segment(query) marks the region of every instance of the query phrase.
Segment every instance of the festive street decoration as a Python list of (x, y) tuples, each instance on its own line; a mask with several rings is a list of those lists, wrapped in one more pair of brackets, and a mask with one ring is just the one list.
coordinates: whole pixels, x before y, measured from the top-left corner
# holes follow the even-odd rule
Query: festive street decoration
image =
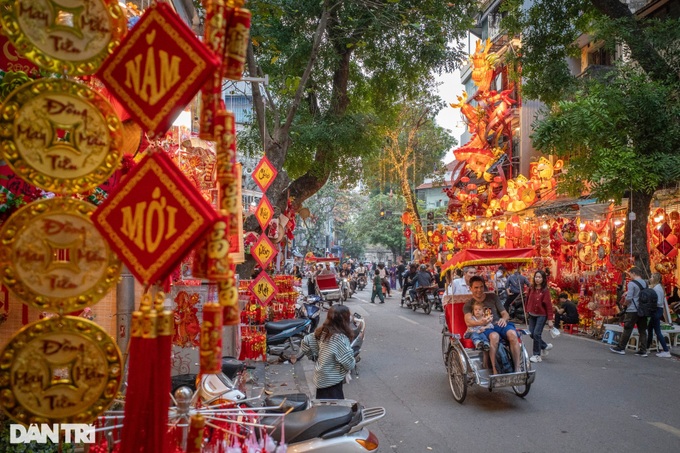
[(17, 422), (25, 424), (42, 423), (86, 423), (92, 421), (112, 404), (122, 381), (123, 370), (120, 351), (110, 336), (96, 324), (80, 317), (58, 316), (29, 324), (16, 333), (0, 353), (0, 392), (3, 402), (0, 407), (8, 416)]
[(92, 189), (106, 181), (115, 170), (122, 156), (122, 125), (108, 102), (99, 94), (82, 84), (63, 79), (40, 79), (24, 84), (4, 100), (0, 113), (0, 150), (3, 158), (17, 175), (35, 186), (57, 193), (75, 193)]
[(74, 76), (93, 74), (112, 50), (118, 46), (127, 29), (125, 16), (117, 0), (73, 0), (64, 5), (46, 0), (1, 0), (0, 5), (0, 17), (4, 35), (8, 37), (19, 53), (43, 69), (60, 74), (64, 73)]
[(263, 156), (259, 163), (255, 168), (252, 174), (253, 179), (263, 193), (266, 192), (269, 187), (276, 177), (278, 173), (275, 167), (274, 167), (266, 156)]
[(263, 271), (254, 279), (249, 288), (252, 293), (262, 305), (268, 305), (272, 299), (277, 295), (277, 287), (267, 273)]
[(126, 108), (132, 117), (152, 137), (158, 136), (167, 130), (174, 120), (203, 85), (205, 81), (217, 68), (220, 60), (196, 38), (194, 33), (177, 15), (167, 3), (153, 3), (146, 11), (131, 31), (103, 64), (99, 72), (100, 78), (110, 91)]
[[(18, 73), (20, 72), (31, 76), (39, 74), (39, 69), (35, 64), (18, 53), (13, 45), (4, 34), (0, 33), (0, 68), (6, 71), (6, 73)], [(2, 82), (5, 82), (4, 77)]]
[(168, 409), (170, 402), (170, 382), (169, 378), (171, 367), (171, 343), (173, 332), (173, 312), (162, 309), (164, 297), (163, 293), (158, 292), (153, 301), (149, 293), (143, 294), (140, 309), (132, 313), (132, 332), (130, 341), (129, 366), (125, 406), (125, 413), (120, 451), (124, 452), (139, 451), (170, 451), (170, 436), (167, 435)]
[(450, 199), (447, 211), (450, 220), (473, 220), (479, 217), (497, 217), (508, 211), (519, 212), (534, 204), (539, 199), (543, 200), (555, 197), (556, 176), (563, 166), (562, 161), (552, 162), (543, 157), (531, 165), (529, 177), (509, 174), (510, 146), (512, 142), (512, 109), (516, 101), (513, 97), (515, 89), (512, 85), (501, 91), (491, 90), (490, 84), (497, 74), (495, 67), (499, 57), (489, 52), (492, 42), (488, 39), (484, 46), (478, 40), (475, 53), (471, 57), (473, 68), (472, 79), (478, 89), (470, 99), (465, 91), (451, 107), (460, 108), (472, 137), (468, 142), (454, 151), (454, 158), (465, 165), (462, 171), (458, 171), (449, 189), (444, 190)]
[(94, 223), (138, 280), (146, 285), (154, 283), (168, 275), (217, 217), (216, 213), (166, 155), (160, 151), (148, 154), (126, 177), (125, 184), (117, 187), (97, 209), (93, 216)]
[(251, 17), (251, 12), (243, 7), (244, 0), (227, 0), (227, 12), (226, 14), (229, 19), (225, 44), (225, 54), (222, 60), (221, 73), (224, 78), (235, 80), (241, 80), (245, 64), (247, 46), (248, 46)]
[(115, 254), (110, 249), (105, 239), (92, 223), (91, 216), (96, 208), (89, 203), (71, 198), (54, 198), (45, 200), (37, 200), (15, 212), (3, 226), (0, 235), (3, 239), (3, 245), (0, 249), (0, 267), (3, 285), (25, 303), (37, 309), (60, 313), (69, 313), (95, 304), (117, 283), (122, 265)]
[(258, 263), (262, 269), (266, 269), (277, 254), (278, 252), (275, 247), (266, 235), (261, 235), (255, 244), (251, 248), (251, 253)]
[(223, 321), (222, 319), (223, 309), (218, 303), (207, 303), (203, 305), (203, 321), (201, 325), (200, 354), (200, 372), (202, 375), (209, 374), (216, 374), (221, 372), (222, 348), (222, 331)]
[(200, 345), (199, 337), (200, 331), (200, 326), (197, 314), (198, 309), (197, 305), (200, 301), (199, 295), (195, 293), (191, 294), (185, 291), (180, 291), (175, 298), (174, 302), (176, 307), (174, 311), (174, 332), (172, 340), (173, 345), (181, 347), (196, 347)]
[(264, 232), (269, 224), (273, 217), (273, 208), (267, 197), (263, 196), (257, 206), (255, 212), (255, 216), (260, 226)]

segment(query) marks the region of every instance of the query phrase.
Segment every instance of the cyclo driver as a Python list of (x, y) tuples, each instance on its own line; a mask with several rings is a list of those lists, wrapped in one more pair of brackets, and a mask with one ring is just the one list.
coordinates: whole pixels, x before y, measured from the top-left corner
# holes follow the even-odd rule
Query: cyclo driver
[(491, 312), (490, 318), (493, 325), (493, 330), (487, 330), (490, 344), (490, 355), (493, 374), (497, 374), (496, 363), (496, 353), (499, 346), (500, 337), (509, 343), (515, 370), (517, 373), (520, 360), (520, 355), (521, 351), (517, 332), (514, 324), (509, 322), (509, 315), (501, 303), (495, 293), (485, 293), (485, 286), (484, 279), (480, 276), (472, 276), (469, 281), (470, 288), (473, 298), (464, 304), (463, 309), (466, 325), (470, 327), (484, 325), (488, 324), (490, 320), (485, 317), (479, 320), (473, 320), (472, 304), (473, 300), (479, 301), (483, 302), (486, 312), (488, 308)]

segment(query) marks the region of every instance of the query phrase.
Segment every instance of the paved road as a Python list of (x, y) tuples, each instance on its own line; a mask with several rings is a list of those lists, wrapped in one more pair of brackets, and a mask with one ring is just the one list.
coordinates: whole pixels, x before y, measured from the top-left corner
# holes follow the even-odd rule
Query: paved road
[(371, 427), (380, 440), (380, 452), (582, 452), (591, 451), (640, 452), (680, 452), (680, 360), (615, 355), (602, 343), (566, 334), (552, 341), (555, 347), (545, 361), (536, 365), (538, 371), (536, 380), (525, 400), (515, 396), (511, 389), (489, 390), (473, 388), (462, 405), (453, 400), (441, 356), (439, 311), (428, 315), (401, 308), (397, 291), (383, 304), (369, 304), (370, 292), (366, 289), (345, 303), (367, 319), (367, 331), (359, 371), (361, 376), (345, 387), (346, 396), (363, 402), (368, 406), (385, 406), (388, 416)]

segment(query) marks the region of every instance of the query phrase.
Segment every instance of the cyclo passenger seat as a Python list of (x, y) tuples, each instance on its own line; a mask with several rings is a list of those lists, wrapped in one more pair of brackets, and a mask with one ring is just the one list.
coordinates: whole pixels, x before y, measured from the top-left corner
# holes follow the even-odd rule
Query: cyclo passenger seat
[(466, 302), (453, 302), (445, 305), (445, 319), (448, 330), (453, 334), (459, 335), (461, 344), (466, 348), (474, 348), (473, 340), (464, 338), (463, 337), (467, 329), (464, 317), (463, 308)]

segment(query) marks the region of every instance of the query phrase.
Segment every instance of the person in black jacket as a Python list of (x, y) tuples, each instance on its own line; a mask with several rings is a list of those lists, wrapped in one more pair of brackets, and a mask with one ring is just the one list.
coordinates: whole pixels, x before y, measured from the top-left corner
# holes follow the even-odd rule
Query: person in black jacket
[(402, 292), (401, 305), (403, 306), (405, 300), (406, 292), (413, 284), (415, 278), (417, 274), (417, 265), (413, 263), (409, 266), (409, 270), (405, 273), (403, 277), (404, 279), (403, 283)]
[(403, 274), (404, 274), (406, 270), (406, 265), (402, 262), (400, 262), (398, 266), (396, 271), (397, 275), (397, 280), (399, 285), (399, 289), (403, 289), (404, 285), (404, 278)]
[(579, 317), (576, 305), (570, 300), (568, 294), (562, 292), (558, 297), (558, 304), (555, 308), (555, 326), (561, 326), (565, 324), (579, 324)]

